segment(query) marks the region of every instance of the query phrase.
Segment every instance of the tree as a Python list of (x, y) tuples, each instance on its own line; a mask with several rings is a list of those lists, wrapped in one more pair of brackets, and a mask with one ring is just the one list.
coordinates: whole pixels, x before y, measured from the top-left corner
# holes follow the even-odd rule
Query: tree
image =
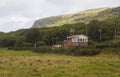
[(95, 20), (92, 20), (88, 25), (88, 34), (89, 38), (95, 41), (99, 41), (99, 32), (100, 26), (98, 25), (100, 25), (99, 21)]
[(28, 30), (25, 37), (26, 37), (26, 41), (27, 43), (31, 43), (34, 44), (34, 43), (39, 41), (41, 38), (41, 34), (39, 30), (40, 29), (34, 28), (32, 28)]
[(15, 45), (15, 47), (19, 48), (24, 47), (25, 38), (24, 37), (21, 37), (17, 38)]
[(14, 47), (17, 39), (17, 37), (5, 36), (6, 37), (2, 37), (0, 40), (0, 44), (2, 44), (0, 46), (5, 47)]

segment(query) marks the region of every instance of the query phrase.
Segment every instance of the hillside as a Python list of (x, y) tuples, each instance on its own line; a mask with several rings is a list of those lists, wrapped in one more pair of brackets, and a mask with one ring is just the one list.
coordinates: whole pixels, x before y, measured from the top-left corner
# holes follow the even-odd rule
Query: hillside
[(86, 22), (86, 23), (92, 20), (96, 19), (101, 21), (104, 20), (109, 19), (113, 19), (119, 16), (120, 14), (120, 7), (115, 7), (117, 8), (106, 8), (92, 9), (83, 11), (73, 14), (69, 14), (57, 16), (50, 17), (37, 20), (35, 22), (32, 27), (35, 28), (46, 27), (44, 26), (50, 27), (57, 26), (61, 26), (65, 24), (71, 24), (79, 22)]

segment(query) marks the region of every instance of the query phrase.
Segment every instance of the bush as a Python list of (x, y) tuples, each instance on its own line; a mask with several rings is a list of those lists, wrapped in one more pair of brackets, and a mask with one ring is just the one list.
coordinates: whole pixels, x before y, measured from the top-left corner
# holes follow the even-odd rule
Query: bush
[(77, 49), (72, 53), (76, 56), (92, 56), (96, 55), (100, 53), (100, 50), (98, 49), (91, 49), (87, 48), (89, 49), (81, 48), (79, 49)]
[(54, 53), (64, 54), (67, 55), (80, 56), (92, 56), (96, 55), (100, 53), (100, 49), (96, 49), (88, 48), (87, 49), (83, 48), (73, 47), (72, 48), (64, 49), (58, 48), (60, 49), (54, 49), (53, 52)]
[(45, 46), (41, 47), (35, 47), (30, 49), (33, 51), (39, 53), (50, 53), (52, 51), (51, 47)]
[(36, 48), (32, 48), (32, 51), (46, 53), (51, 53), (62, 54), (76, 56), (92, 56), (96, 55), (100, 53), (100, 49), (96, 49), (88, 48), (87, 49), (83, 48), (74, 47), (66, 49), (58, 48), (57, 48), (53, 50), (49, 47), (38, 47)]
[(24, 43), (24, 47), (32, 47), (33, 46), (32, 43)]
[(111, 39), (110, 41), (100, 42), (102, 43), (97, 43), (95, 47), (98, 48), (102, 49), (107, 48), (111, 46)]
[(118, 47), (119, 49), (120, 45), (120, 41), (116, 41), (112, 42), (111, 46), (115, 48)]
[(37, 48), (38, 47), (47, 45), (44, 43), (46, 42), (41, 41), (37, 42), (36, 43)]
[(52, 53), (63, 54), (64, 53), (64, 49), (62, 48), (55, 48), (57, 49), (53, 49), (52, 52)]
[(107, 49), (103, 49), (102, 52), (104, 54), (115, 54), (120, 55), (120, 48), (105, 48)]

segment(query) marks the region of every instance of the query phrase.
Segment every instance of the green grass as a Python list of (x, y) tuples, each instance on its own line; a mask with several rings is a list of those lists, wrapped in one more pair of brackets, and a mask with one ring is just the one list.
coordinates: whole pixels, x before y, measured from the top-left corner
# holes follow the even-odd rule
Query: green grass
[(10, 50), (4, 49), (0, 49), (0, 56), (4, 55), (8, 56), (13, 55), (11, 56), (16, 56), (21, 55), (21, 56), (25, 55), (23, 56), (28, 55), (26, 56), (31, 55), (40, 55), (31, 51), (26, 51), (28, 50), (24, 51), (20, 51)]
[(92, 57), (82, 57), (68, 56), (64, 55), (48, 54), (39, 54), (29, 51), (16, 51), (12, 50), (0, 49), (0, 77), (120, 77), (120, 57), (115, 55), (107, 55), (103, 54)]

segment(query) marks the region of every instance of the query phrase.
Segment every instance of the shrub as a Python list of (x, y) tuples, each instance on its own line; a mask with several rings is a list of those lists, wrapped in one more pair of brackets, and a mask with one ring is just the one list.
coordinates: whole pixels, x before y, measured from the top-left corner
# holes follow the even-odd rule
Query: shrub
[(24, 47), (32, 47), (33, 46), (32, 43), (24, 43)]
[(107, 54), (115, 54), (120, 55), (120, 48), (107, 48), (102, 50), (101, 49), (102, 53)]
[(111, 41), (107, 41), (105, 42), (97, 43), (95, 47), (97, 48), (101, 48), (99, 49), (103, 48), (101, 49), (107, 48), (111, 46)]
[(100, 49), (98, 49), (86, 48), (88, 49), (84, 48), (73, 47), (73, 48), (64, 49), (63, 54), (69, 55), (80, 56), (92, 56), (96, 55), (100, 53)]
[(100, 53), (100, 50), (98, 49), (88, 49), (90, 48), (86, 49), (82, 48), (83, 49), (78, 49), (73, 53), (77, 56), (92, 56), (96, 55)]
[(51, 47), (47, 46), (43, 46), (39, 47), (34, 47), (29, 49), (31, 50), (38, 53), (50, 53), (52, 51)]
[(111, 46), (115, 48), (118, 47), (120, 47), (120, 41), (115, 41), (113, 42), (112, 42)]
[(52, 53), (63, 54), (64, 53), (64, 49), (62, 48), (55, 48), (57, 49), (53, 49), (52, 52)]
[(41, 41), (37, 42), (36, 43), (37, 47), (44, 46), (46, 45), (45, 42)]

